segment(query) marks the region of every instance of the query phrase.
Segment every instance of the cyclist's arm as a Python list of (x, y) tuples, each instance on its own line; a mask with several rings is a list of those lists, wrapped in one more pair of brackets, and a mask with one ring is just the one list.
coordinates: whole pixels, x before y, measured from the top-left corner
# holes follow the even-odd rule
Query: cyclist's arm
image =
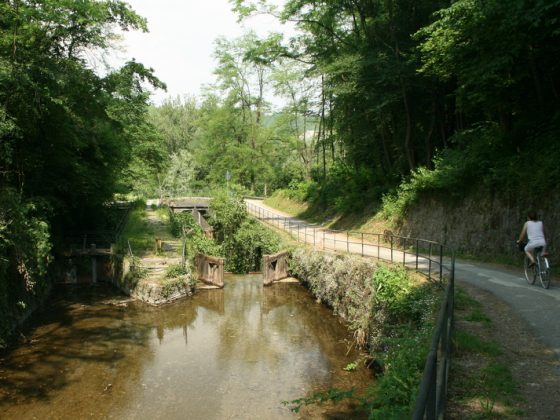
[(526, 237), (527, 233), (527, 222), (525, 222), (525, 223), (520, 234), (519, 238), (517, 242), (520, 242)]

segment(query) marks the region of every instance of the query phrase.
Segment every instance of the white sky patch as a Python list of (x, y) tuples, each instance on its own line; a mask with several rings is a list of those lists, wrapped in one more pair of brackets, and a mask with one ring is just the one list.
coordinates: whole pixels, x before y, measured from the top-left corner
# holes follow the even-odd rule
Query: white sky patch
[(214, 82), (213, 70), (217, 67), (213, 57), (215, 39), (222, 36), (231, 39), (239, 37), (245, 32), (252, 29), (262, 37), (271, 32), (282, 32), (290, 35), (294, 33), (294, 28), (281, 25), (271, 16), (257, 16), (241, 23), (237, 23), (237, 17), (232, 11), (228, 0), (127, 0), (133, 10), (148, 20), (149, 33), (144, 33), (137, 31), (125, 32), (120, 47), (121, 51), (114, 52), (109, 59), (110, 66), (116, 67), (133, 58), (147, 67), (153, 68), (157, 77), (167, 85), (167, 92), (159, 90), (152, 95), (152, 102), (159, 104), (166, 98), (186, 95), (199, 96), (203, 86)]

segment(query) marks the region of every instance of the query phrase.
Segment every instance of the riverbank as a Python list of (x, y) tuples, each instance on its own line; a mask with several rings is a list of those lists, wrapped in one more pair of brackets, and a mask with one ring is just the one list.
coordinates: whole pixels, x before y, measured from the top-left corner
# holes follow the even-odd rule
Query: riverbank
[(378, 263), (371, 259), (350, 255), (338, 255), (298, 248), (292, 252), (289, 267), (290, 274), (306, 286), (318, 302), (323, 303), (344, 320), (352, 333), (355, 345), (364, 351), (364, 356), (355, 364), (364, 364), (379, 373), (375, 384), (366, 395), (355, 395), (342, 390), (321, 394), (295, 403), (296, 408), (309, 403), (350, 397), (357, 400), (366, 407), (369, 415), (375, 418), (401, 418), (409, 416), (414, 404), (441, 297), (441, 290), (434, 284), (427, 282), (420, 276), (416, 277), (401, 267)]
[(113, 271), (112, 282), (125, 293), (144, 302), (154, 305), (160, 305), (194, 294), (196, 287), (196, 275), (188, 263), (182, 256), (182, 244), (172, 233), (168, 209), (141, 205), (134, 209), (129, 216), (117, 248), (117, 255), (112, 259)]

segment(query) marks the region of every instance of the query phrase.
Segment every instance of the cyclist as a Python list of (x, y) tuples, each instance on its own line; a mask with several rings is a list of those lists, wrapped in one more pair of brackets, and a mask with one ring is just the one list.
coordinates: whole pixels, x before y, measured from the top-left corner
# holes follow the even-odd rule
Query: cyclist
[(543, 255), (547, 255), (546, 250), (546, 240), (543, 222), (539, 220), (535, 211), (528, 211), (528, 218), (523, 227), (517, 242), (518, 243), (525, 239), (527, 236), (528, 242), (524, 249), (524, 250), (531, 262), (531, 266), (535, 265), (534, 249), (538, 247), (543, 247)]

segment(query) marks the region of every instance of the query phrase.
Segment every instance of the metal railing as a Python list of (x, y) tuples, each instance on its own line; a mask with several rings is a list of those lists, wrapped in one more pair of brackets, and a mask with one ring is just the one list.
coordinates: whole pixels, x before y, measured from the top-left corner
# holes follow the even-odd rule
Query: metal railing
[(429, 280), (436, 280), (443, 284), (444, 278), (443, 245), (433, 241), (394, 235), (390, 233), (378, 233), (351, 231), (335, 230), (309, 224), (292, 217), (281, 216), (263, 207), (246, 202), (248, 212), (259, 220), (270, 225), (287, 232), (299, 242), (305, 243), (322, 250), (351, 253), (375, 258), (401, 264), (406, 267), (413, 268), (418, 272), (426, 275)]
[(412, 419), (416, 420), (425, 419), (444, 419), (447, 391), (447, 387), (450, 364), (451, 342), (454, 314), (454, 271), (455, 261), (452, 257), (449, 280), (447, 286), (444, 301), (441, 307), (437, 325), (432, 337), (432, 342), (425, 365), (421, 382)]

